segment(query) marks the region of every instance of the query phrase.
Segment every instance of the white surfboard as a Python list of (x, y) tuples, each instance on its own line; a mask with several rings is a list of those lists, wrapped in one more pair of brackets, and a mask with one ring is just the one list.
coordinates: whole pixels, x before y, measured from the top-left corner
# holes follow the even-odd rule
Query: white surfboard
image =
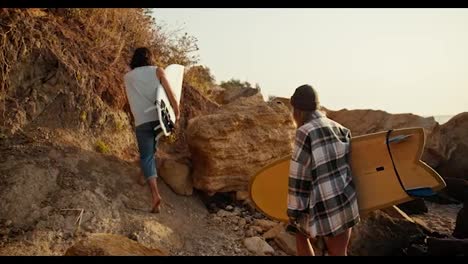
[[(162, 130), (165, 136), (169, 136), (173, 132), (176, 119), (175, 114), (164, 88), (160, 82), (157, 88), (156, 98), (155, 102), (155, 106), (150, 108), (145, 111), (146, 112), (150, 111), (156, 108), (160, 122)], [(171, 64), (164, 69), (168, 81), (171, 87), (178, 105), (180, 104), (181, 93), (184, 73), (184, 66), (177, 64)]]

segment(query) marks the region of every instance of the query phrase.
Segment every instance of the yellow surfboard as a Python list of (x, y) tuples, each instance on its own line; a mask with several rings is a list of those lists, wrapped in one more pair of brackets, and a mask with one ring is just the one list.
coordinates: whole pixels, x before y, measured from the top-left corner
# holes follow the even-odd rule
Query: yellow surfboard
[[(351, 165), (361, 216), (375, 210), (385, 208), (411, 200), (417, 197), (423, 197), (433, 195), (447, 185), (440, 175), (424, 162), (420, 160), (424, 149), (425, 139), (423, 128), (406, 128), (353, 137), (351, 141)], [(263, 168), (251, 178), (249, 186), (250, 197), (256, 208), (272, 219), (287, 222), (287, 203), (289, 167), (291, 156), (287, 156)]]

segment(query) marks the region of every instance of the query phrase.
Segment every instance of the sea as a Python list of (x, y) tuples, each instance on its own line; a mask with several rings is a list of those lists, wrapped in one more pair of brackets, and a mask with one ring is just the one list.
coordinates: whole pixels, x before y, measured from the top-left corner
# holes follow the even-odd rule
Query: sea
[(437, 116), (433, 116), (436, 122), (437, 122), (441, 125), (445, 123), (451, 119), (451, 118), (455, 116), (453, 115), (435, 115)]

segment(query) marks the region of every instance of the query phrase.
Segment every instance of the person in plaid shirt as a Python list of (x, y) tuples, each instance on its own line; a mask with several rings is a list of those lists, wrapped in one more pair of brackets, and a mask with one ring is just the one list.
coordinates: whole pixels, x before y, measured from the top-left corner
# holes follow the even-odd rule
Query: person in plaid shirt
[(293, 108), (293, 116), (297, 126), (294, 148), (290, 168), (288, 195), (288, 208), (287, 213), (290, 219), (290, 223), (296, 226), (300, 231), (296, 233), (297, 251), (299, 255), (314, 255), (314, 251), (309, 242), (309, 238), (323, 237), (327, 247), (329, 255), (347, 255), (347, 249), (351, 233), (351, 228), (360, 221), (356, 192), (352, 177), (352, 173), (349, 162), (349, 157), (351, 134), (350, 130), (330, 119), (323, 113), (318, 110), (319, 106), (317, 94), (313, 87), (309, 85), (303, 85), (297, 88), (290, 101)]

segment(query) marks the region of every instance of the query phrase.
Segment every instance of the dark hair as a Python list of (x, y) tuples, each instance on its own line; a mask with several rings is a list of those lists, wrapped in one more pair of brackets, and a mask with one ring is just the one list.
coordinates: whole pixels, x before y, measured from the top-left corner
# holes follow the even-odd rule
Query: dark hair
[(153, 65), (153, 57), (152, 53), (148, 48), (144, 47), (141, 47), (136, 49), (134, 53), (130, 63), (130, 67), (132, 70), (138, 67)]
[(295, 91), (293, 95), (290, 100), (292, 106), (297, 109), (299, 110), (306, 111), (314, 111), (318, 109), (319, 107), (319, 102), (317, 93), (313, 87), (310, 85), (306, 84), (298, 87)]

